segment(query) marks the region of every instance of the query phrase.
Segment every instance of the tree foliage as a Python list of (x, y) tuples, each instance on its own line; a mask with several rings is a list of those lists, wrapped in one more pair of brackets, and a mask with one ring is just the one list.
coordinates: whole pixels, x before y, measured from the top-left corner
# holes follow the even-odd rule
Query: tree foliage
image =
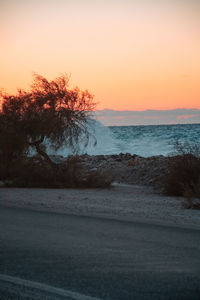
[(26, 154), (29, 150), (31, 146), (50, 163), (52, 163), (43, 146), (47, 140), (50, 146), (57, 150), (64, 145), (72, 147), (76, 147), (80, 138), (84, 140), (86, 145), (89, 140), (88, 122), (91, 112), (95, 106), (92, 95), (87, 90), (82, 92), (79, 88), (69, 89), (68, 84), (68, 77), (63, 75), (49, 82), (45, 77), (35, 74), (33, 82), (29, 91), (18, 90), (16, 95), (5, 94), (1, 93), (0, 128), (0, 152), (3, 161), (9, 165), (14, 158), (19, 158)]

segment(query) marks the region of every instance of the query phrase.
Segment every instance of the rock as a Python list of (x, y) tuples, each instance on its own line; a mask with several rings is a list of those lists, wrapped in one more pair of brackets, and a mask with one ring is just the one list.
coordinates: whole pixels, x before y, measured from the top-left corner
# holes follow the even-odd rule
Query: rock
[(96, 172), (98, 169), (95, 167), (91, 169), (90, 172)]
[(77, 162), (78, 166), (82, 166), (83, 173), (82, 175), (83, 177), (96, 171), (104, 172), (108, 172), (115, 177), (115, 181), (127, 184), (138, 184), (149, 185), (153, 186), (158, 185), (161, 177), (167, 170), (168, 157), (160, 156), (147, 157), (147, 158), (136, 155), (132, 155), (129, 153), (124, 154), (120, 153), (119, 155), (115, 154), (111, 155), (93, 155), (91, 156), (87, 154), (80, 156)]
[(127, 166), (134, 166), (135, 164), (134, 160), (132, 159), (128, 161)]
[(115, 159), (116, 161), (121, 162), (123, 160), (121, 159), (123, 158), (119, 157)]
[(139, 165), (140, 163), (140, 158), (136, 157), (135, 160), (135, 165)]

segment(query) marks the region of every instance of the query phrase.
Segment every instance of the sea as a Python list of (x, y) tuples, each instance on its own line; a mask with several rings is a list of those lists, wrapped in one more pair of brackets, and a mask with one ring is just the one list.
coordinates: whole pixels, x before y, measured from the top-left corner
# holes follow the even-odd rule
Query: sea
[[(180, 144), (188, 143), (191, 145), (195, 144), (200, 146), (200, 124), (187, 124), (165, 125), (155, 125), (133, 126), (105, 126), (98, 121), (95, 121), (91, 127), (92, 129), (92, 135), (97, 139), (97, 145), (94, 147), (94, 140), (91, 138), (87, 147), (80, 146), (79, 149), (78, 154), (100, 155), (105, 155), (125, 153), (136, 154), (144, 157), (148, 157), (158, 155), (162, 155), (166, 156), (175, 154), (175, 143), (177, 142)], [(66, 156), (70, 153), (68, 149), (63, 149), (59, 154)]]

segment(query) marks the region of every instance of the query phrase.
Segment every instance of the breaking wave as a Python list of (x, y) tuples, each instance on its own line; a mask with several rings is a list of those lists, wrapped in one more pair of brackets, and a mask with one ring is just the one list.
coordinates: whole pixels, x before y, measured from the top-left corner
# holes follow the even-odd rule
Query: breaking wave
[[(96, 137), (97, 143), (96, 147), (93, 145), (94, 139), (90, 140), (88, 145), (85, 149), (84, 144), (80, 144), (78, 154), (82, 154), (86, 153), (90, 155), (104, 155), (111, 154), (128, 153), (140, 155), (146, 157), (157, 155), (168, 155), (173, 153), (175, 141), (183, 142), (187, 141), (190, 143), (200, 143), (200, 124), (168, 125), (132, 126), (115, 126), (107, 127), (98, 121), (96, 120), (92, 120), (89, 125), (89, 131)], [(56, 153), (61, 155), (66, 156), (73, 152), (67, 148), (64, 148)]]

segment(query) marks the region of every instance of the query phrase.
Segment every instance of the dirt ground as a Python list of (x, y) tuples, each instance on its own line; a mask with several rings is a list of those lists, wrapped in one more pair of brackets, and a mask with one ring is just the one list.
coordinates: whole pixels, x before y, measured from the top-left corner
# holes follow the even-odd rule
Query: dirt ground
[(104, 217), (119, 219), (145, 221), (149, 222), (189, 227), (196, 227), (200, 228), (200, 210), (189, 210), (182, 207), (180, 198), (169, 197), (155, 193), (151, 187), (135, 185), (115, 184), (109, 189), (50, 189), (28, 188), (0, 188), (0, 205), (4, 205), (8, 206), (45, 211), (55, 212), (67, 214), (71, 214)]

